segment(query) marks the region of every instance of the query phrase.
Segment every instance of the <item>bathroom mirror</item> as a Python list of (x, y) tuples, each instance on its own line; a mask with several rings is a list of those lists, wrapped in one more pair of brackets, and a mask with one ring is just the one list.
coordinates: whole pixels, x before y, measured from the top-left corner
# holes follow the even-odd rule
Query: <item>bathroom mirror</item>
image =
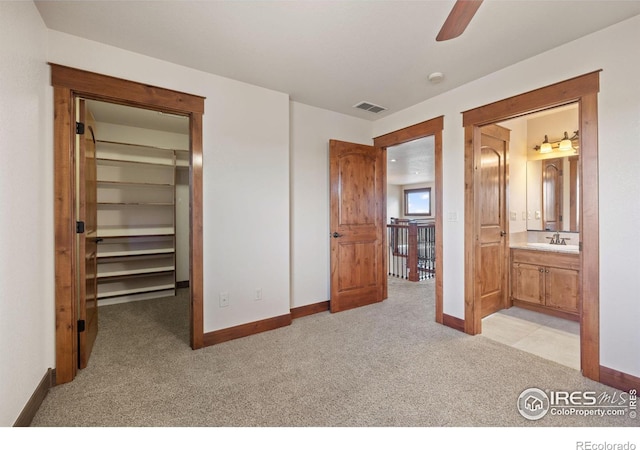
[[(530, 231), (580, 232), (580, 204), (579, 155), (580, 151), (579, 128), (579, 107), (574, 103), (540, 112), (527, 118), (525, 128), (527, 149), (526, 164), (526, 228)], [(567, 147), (566, 140), (571, 141)]]
[(578, 156), (574, 154), (570, 156), (551, 156), (545, 159), (531, 160), (527, 161), (527, 229), (531, 231), (552, 231), (579, 232), (579, 214), (580, 210)]

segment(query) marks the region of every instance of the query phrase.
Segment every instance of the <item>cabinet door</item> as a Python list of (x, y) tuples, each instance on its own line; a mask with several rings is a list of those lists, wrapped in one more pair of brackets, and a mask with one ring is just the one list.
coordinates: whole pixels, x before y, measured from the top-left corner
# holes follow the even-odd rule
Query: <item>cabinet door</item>
[(513, 266), (513, 290), (512, 294), (514, 299), (539, 304), (543, 304), (544, 296), (542, 295), (544, 286), (543, 282), (544, 270), (536, 265), (525, 264), (516, 262)]
[(579, 313), (578, 290), (578, 271), (574, 270), (549, 267), (545, 269), (545, 302), (546, 306), (563, 310), (568, 312)]

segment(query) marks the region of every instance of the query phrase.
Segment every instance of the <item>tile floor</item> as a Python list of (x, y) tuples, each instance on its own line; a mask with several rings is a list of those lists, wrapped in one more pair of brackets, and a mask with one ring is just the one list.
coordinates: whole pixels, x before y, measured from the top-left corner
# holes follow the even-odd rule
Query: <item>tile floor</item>
[(482, 336), (542, 357), (575, 369), (580, 370), (580, 346), (579, 323), (516, 307), (500, 311), (485, 318), (482, 323)]

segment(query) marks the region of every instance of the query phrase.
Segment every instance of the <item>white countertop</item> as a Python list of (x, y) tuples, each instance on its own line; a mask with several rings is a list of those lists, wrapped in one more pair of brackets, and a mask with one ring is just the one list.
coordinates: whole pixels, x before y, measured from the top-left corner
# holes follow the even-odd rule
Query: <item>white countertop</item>
[(511, 244), (509, 248), (515, 248), (529, 250), (543, 251), (547, 251), (565, 253), (572, 253), (577, 254), (579, 253), (579, 249), (578, 245), (571, 245), (569, 244), (563, 245), (544, 243), (521, 243), (519, 244)]

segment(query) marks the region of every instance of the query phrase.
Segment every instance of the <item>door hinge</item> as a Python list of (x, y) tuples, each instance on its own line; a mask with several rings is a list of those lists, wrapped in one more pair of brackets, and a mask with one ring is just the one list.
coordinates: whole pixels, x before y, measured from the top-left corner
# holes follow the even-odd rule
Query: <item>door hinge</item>
[(581, 240), (578, 244), (579, 250), (580, 251), (584, 250), (583, 249), (583, 244)]
[(84, 123), (80, 122), (76, 122), (76, 134), (81, 135), (83, 135), (85, 132), (85, 127)]
[(78, 320), (77, 324), (77, 328), (78, 332), (84, 332), (85, 330), (85, 320)]
[(80, 234), (85, 232), (85, 223), (82, 221), (77, 221), (76, 224), (76, 233)]

